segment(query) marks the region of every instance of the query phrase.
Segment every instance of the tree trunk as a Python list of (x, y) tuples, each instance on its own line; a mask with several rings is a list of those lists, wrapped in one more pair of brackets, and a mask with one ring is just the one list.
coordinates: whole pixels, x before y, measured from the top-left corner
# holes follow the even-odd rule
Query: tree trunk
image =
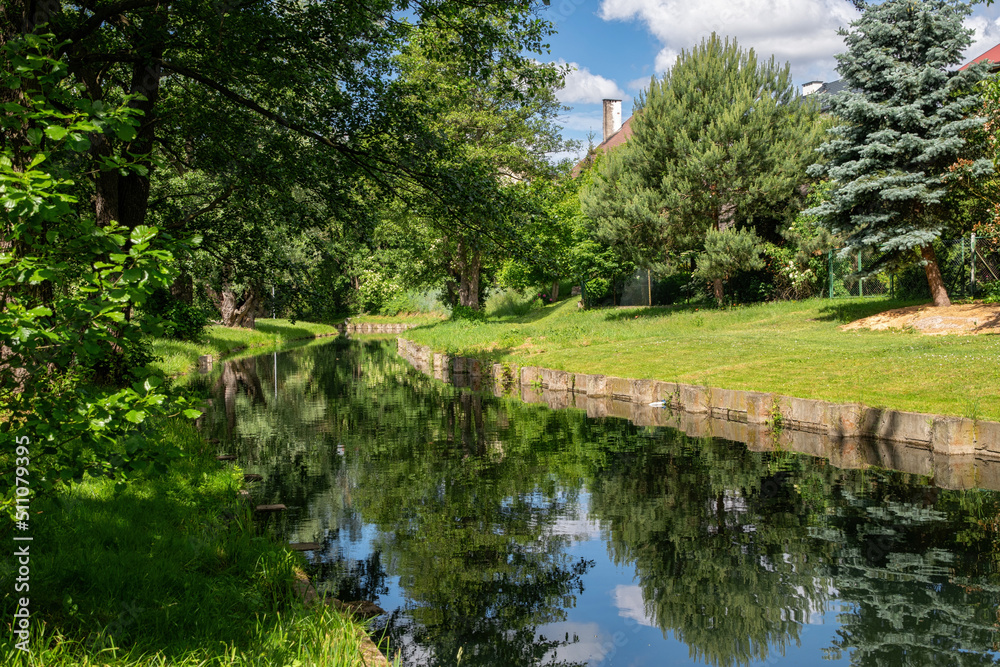
[(557, 301), (559, 294), (559, 280), (555, 279), (553, 282), (550, 295), (550, 300), (553, 302)]
[(460, 280), (458, 297), (459, 305), (478, 310), (480, 309), (479, 298), (479, 288), (481, 269), (481, 257), (478, 250), (466, 248), (463, 240), (458, 243), (457, 266)]
[(921, 255), (924, 261), (924, 267), (933, 302), (933, 306), (938, 307), (946, 307), (952, 305), (942, 276), (940, 270), (932, 244), (926, 244), (920, 248)]
[(724, 295), (724, 288), (723, 279), (718, 278), (713, 281), (713, 293), (718, 305), (721, 307), (723, 305)]
[(239, 297), (229, 286), (223, 286), (219, 306), (223, 326), (232, 327), (239, 327), (251, 329), (255, 328), (255, 320), (262, 302), (260, 292), (253, 287), (245, 289)]

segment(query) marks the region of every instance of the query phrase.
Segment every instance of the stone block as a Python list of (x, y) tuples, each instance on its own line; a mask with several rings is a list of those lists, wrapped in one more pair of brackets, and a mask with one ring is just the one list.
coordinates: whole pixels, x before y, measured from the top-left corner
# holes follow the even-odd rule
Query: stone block
[(542, 386), (550, 390), (564, 392), (573, 390), (573, 375), (565, 371), (542, 368), (540, 372), (542, 384)]
[(905, 412), (875, 408), (867, 408), (864, 412), (861, 429), (862, 434), (896, 442), (929, 445), (931, 441), (931, 436), (933, 416), (920, 413)]
[(483, 363), (479, 359), (470, 358), (467, 360), (466, 367), (467, 371), (470, 375), (481, 379), (483, 374)]
[(586, 389), (584, 393), (593, 398), (601, 398), (610, 396), (607, 384), (607, 377), (603, 375), (586, 375)]
[(453, 375), (464, 374), (466, 371), (466, 365), (467, 359), (464, 357), (457, 356), (452, 358), (451, 363), (451, 371)]
[(541, 387), (541, 375), (539, 367), (529, 366), (525, 366), (520, 369), (520, 384), (523, 386), (534, 386)]
[(976, 445), (977, 449), (981, 454), (987, 452), (1000, 456), (1000, 422), (985, 421), (981, 421), (976, 423)]
[(606, 379), (607, 395), (618, 401), (628, 402), (632, 402), (632, 396), (633, 386), (631, 380), (624, 378), (609, 376)]
[(711, 388), (708, 394), (708, 405), (711, 415), (716, 418), (734, 421), (747, 421), (747, 402), (746, 391)]
[(747, 419), (748, 423), (766, 425), (772, 422), (775, 403), (775, 394), (759, 392), (745, 392), (745, 396), (747, 403)]
[(656, 394), (656, 381), (647, 379), (639, 379), (631, 381), (632, 386), (631, 390), (632, 402), (646, 406), (652, 402), (660, 400)]
[(656, 381), (654, 384), (654, 401), (666, 401), (671, 407), (680, 408), (680, 392), (678, 383), (670, 382)]
[(970, 419), (955, 417), (936, 417), (932, 425), (931, 436), (931, 446), (935, 453), (958, 455), (974, 454), (976, 450), (976, 423)]
[(680, 408), (686, 412), (693, 413), (709, 413), (709, 392), (707, 388), (702, 386), (690, 385), (683, 384), (679, 385), (680, 393)]
[(782, 428), (827, 434), (828, 430), (826, 424), (826, 402), (812, 399), (805, 399), (783, 396), (777, 396), (776, 401), (782, 416)]
[(827, 403), (824, 412), (823, 421), (827, 434), (833, 437), (855, 438), (861, 435), (861, 430), (864, 408), (858, 404), (841, 404)]

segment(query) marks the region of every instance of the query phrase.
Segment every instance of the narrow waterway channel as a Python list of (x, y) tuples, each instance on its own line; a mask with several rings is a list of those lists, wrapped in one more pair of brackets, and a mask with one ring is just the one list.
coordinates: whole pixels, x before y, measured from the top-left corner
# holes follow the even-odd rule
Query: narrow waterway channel
[(396, 354), (394, 340), (335, 341), (294, 351), (230, 362), (200, 381), (213, 404), (204, 431), (262, 480), (253, 491), (256, 503), (284, 503), (290, 509), (271, 526), (290, 542), (318, 542), (314, 575), (319, 588), (343, 600), (371, 599), (388, 612), (376, 622), (410, 665), (458, 666), (599, 665), (980, 665), (1000, 663), (1000, 494), (990, 490), (943, 490), (924, 477), (879, 469), (842, 470), (819, 458), (787, 452), (752, 452), (738, 442), (689, 436), (670, 428), (639, 427), (615, 418), (592, 419), (580, 410), (556, 410), (451, 387), (417, 372)]

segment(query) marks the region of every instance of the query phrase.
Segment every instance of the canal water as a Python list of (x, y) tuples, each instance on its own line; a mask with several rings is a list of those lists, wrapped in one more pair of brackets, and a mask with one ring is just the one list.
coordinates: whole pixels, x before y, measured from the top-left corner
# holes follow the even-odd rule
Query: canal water
[(394, 340), (335, 341), (293, 351), (230, 362), (200, 381), (213, 406), (204, 428), (248, 471), (264, 475), (253, 491), (257, 503), (284, 503), (290, 509), (270, 526), (290, 542), (318, 542), (313, 574), (319, 589), (344, 600), (372, 600), (388, 612), (375, 622), (409, 665), (459, 666), (868, 665), (986, 665), (1000, 663), (1000, 495), (992, 491), (940, 489), (928, 478), (879, 469), (841, 470), (818, 458), (787, 452), (751, 452), (738, 442), (691, 438), (673, 429), (638, 427), (618, 418), (592, 419), (579, 410), (559, 410), (457, 389), (416, 372), (396, 354)]

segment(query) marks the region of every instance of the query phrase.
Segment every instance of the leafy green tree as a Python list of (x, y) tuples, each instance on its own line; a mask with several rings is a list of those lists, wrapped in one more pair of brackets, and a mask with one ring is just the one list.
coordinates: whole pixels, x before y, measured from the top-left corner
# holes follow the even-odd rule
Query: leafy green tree
[[(4, 447), (0, 451), (0, 473), (8, 483), (1, 501), (5, 509), (13, 508), (14, 472), (30, 469), (32, 490), (44, 492), (59, 484), (91, 475), (127, 476), (131, 471), (152, 467), (160, 471), (176, 450), (156, 437), (155, 417), (182, 412), (183, 402), (171, 399), (160, 387), (162, 379), (145, 370), (142, 337), (151, 330), (130, 315), (155, 290), (169, 285), (174, 273), (171, 238), (154, 227), (140, 225), (127, 229), (112, 222), (97, 224), (87, 202), (80, 202), (78, 183), (90, 163), (85, 156), (92, 145), (88, 135), (132, 135), (140, 113), (125, 101), (117, 106), (90, 101), (68, 79), (67, 64), (56, 56), (51, 36), (30, 34), (6, 40), (1, 53), (3, 91), (16, 91), (2, 107), (3, 142), (0, 154), (0, 199), (5, 215), (0, 232), (0, 409)], [(106, 165), (126, 174), (140, 167), (133, 161), (111, 155)], [(12, 443), (24, 446), (19, 454)]]
[[(531, 183), (554, 176), (546, 155), (564, 148), (554, 118), (563, 108), (554, 96), (564, 74), (557, 66), (527, 59), (509, 68), (492, 72), (490, 76), (474, 79), (463, 55), (449, 50), (446, 46), (459, 40), (465, 29), (440, 22), (430, 23), (415, 32), (399, 60), (412, 111), (422, 119), (428, 130), (446, 139), (448, 152), (441, 151), (442, 163), (455, 177), (449, 192), (424, 189), (402, 197), (404, 214), (394, 216), (396, 222), (412, 228), (429, 227), (434, 233), (415, 231), (415, 235), (432, 236), (438, 275), (442, 276), (448, 302), (475, 310), (480, 307), (483, 272), (497, 269), (523, 236), (519, 230), (545, 216), (542, 193)], [(540, 56), (548, 47), (531, 41), (528, 33), (511, 32), (513, 39), (529, 45)], [(531, 32), (546, 36), (552, 32), (551, 24), (539, 19), (531, 27)]]
[(967, 177), (980, 178), (992, 173), (992, 162), (979, 156), (980, 148), (966, 138), (983, 124), (976, 85), (983, 73), (982, 65), (956, 70), (964, 49), (971, 43), (971, 31), (961, 22), (972, 11), (968, 4), (946, 0), (889, 0), (867, 8), (851, 30), (842, 30), (848, 49), (838, 57), (838, 69), (849, 90), (830, 99), (831, 112), (841, 121), (819, 151), (824, 160), (810, 167), (810, 175), (829, 178), (834, 186), (827, 201), (812, 210), (831, 231), (842, 236), (848, 248), (877, 247), (898, 261), (919, 252), (935, 307), (951, 304), (932, 244), (955, 226), (956, 218), (948, 195)]
[[(799, 187), (806, 179), (805, 171), (819, 137), (818, 112), (814, 105), (796, 99), (787, 64), (780, 68), (773, 59), (761, 62), (753, 50), (742, 50), (736, 42), (713, 35), (692, 50), (682, 52), (674, 66), (637, 99), (632, 138), (599, 163), (593, 185), (582, 194), (583, 210), (593, 220), (595, 233), (601, 240), (623, 246), (640, 264), (649, 265), (679, 251), (702, 250), (708, 230), (734, 226), (753, 226), (756, 219), (791, 219), (795, 213)], [(715, 298), (722, 299), (723, 283), (718, 277), (714, 282)]]

